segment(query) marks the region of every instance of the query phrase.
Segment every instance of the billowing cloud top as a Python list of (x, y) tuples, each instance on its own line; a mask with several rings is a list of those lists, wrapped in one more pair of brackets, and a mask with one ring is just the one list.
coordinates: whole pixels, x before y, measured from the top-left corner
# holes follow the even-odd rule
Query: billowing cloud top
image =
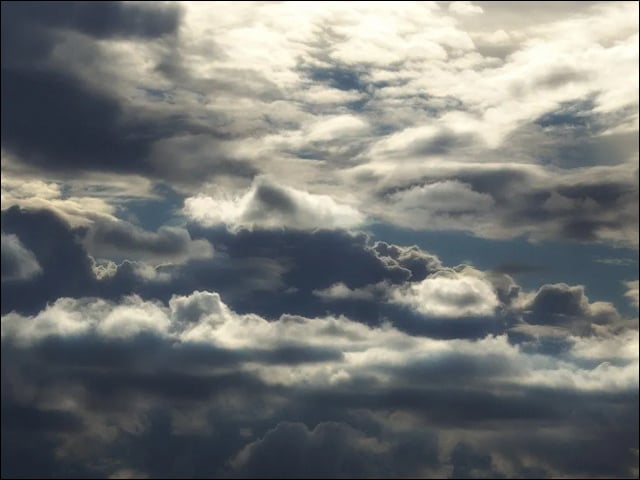
[(101, 2), (2, 2), (1, 33), (2, 419), (2, 478), (352, 478), (638, 478), (638, 204), (638, 2)]
[(242, 194), (234, 196), (221, 192), (214, 196), (199, 195), (185, 199), (184, 211), (186, 216), (206, 226), (225, 225), (234, 231), (240, 228), (282, 228), (310, 230), (321, 228), (351, 228), (359, 226), (363, 223), (365, 217), (351, 206), (338, 203), (328, 195), (312, 194), (289, 187), (279, 185), (266, 177), (256, 177), (249, 190)]

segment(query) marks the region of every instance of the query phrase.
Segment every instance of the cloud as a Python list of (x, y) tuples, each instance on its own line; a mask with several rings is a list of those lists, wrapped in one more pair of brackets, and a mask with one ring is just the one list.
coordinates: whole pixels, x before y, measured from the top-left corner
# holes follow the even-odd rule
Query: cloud
[(311, 431), (303, 424), (283, 422), (265, 434), (263, 438), (246, 446), (232, 461), (233, 468), (243, 476), (254, 477), (304, 478), (315, 477), (324, 477), (328, 478), (362, 476), (380, 473), (380, 454), (384, 454), (389, 447), (375, 438), (371, 438), (345, 424), (327, 422), (319, 424)]
[(442, 269), (436, 273), (419, 281), (396, 285), (384, 282), (350, 290), (344, 283), (337, 283), (325, 289), (315, 290), (314, 294), (329, 300), (349, 299), (354, 300), (368, 300), (392, 303), (409, 307), (420, 314), (429, 317), (458, 319), (471, 316), (492, 316), (499, 303), (495, 290), (491, 283), (479, 276)]
[(473, 5), (471, 1), (454, 1), (449, 4), (448, 10), (453, 13), (461, 15), (471, 15), (480, 14), (484, 12), (483, 8), (477, 5)]
[(193, 240), (188, 231), (182, 228), (165, 226), (160, 227), (157, 232), (149, 232), (139, 227), (124, 221), (111, 221), (109, 222), (97, 222), (91, 226), (83, 240), (87, 252), (95, 257), (106, 258), (125, 258), (131, 260), (144, 261), (154, 264), (171, 262), (180, 263), (195, 259), (203, 259), (210, 258), (213, 254), (213, 248), (210, 243), (203, 239)]
[(32, 10), (29, 5), (21, 2), (3, 7), (3, 13), (15, 21), (27, 24), (30, 28), (73, 29), (94, 37), (103, 38), (118, 36), (135, 36), (152, 38), (176, 32), (179, 21), (179, 10), (173, 5), (165, 5), (152, 8), (146, 5), (127, 4), (120, 2), (105, 2), (99, 5), (94, 5), (70, 2), (62, 2), (56, 6), (46, 5), (36, 11)]
[[(638, 477), (638, 333), (636, 276), (616, 277), (626, 266), (599, 268), (594, 259), (631, 258), (638, 245), (638, 84), (638, 64), (638, 4), (634, 2), (552, 2), (514, 6), (508, 2), (333, 2), (323, 5), (298, 2), (210, 3), (63, 2), (34, 8), (23, 2), (2, 2), (2, 477), (155, 477), (312, 476), (575, 478)], [(509, 274), (529, 269), (529, 251), (537, 264), (554, 266), (513, 279)], [(582, 274), (602, 278), (582, 284)]]
[[(4, 210), (14, 205), (25, 209), (36, 210), (44, 209), (52, 211), (69, 223), (74, 226), (88, 225), (98, 219), (114, 219), (115, 208), (103, 199), (92, 196), (63, 196), (61, 185), (55, 182), (45, 182), (28, 178), (16, 178), (12, 175), (3, 171), (0, 196)], [(7, 158), (3, 156), (3, 164)]]
[(533, 295), (528, 300), (524, 300), (523, 308), (526, 313), (525, 317), (529, 323), (541, 325), (561, 326), (575, 332), (588, 332), (594, 325), (616, 323), (619, 319), (619, 315), (611, 304), (604, 302), (598, 302), (590, 303), (582, 286), (570, 286), (562, 283), (544, 285)]
[(492, 315), (499, 303), (493, 288), (489, 282), (477, 277), (454, 273), (452, 274), (436, 274), (408, 287), (397, 290), (392, 296), (393, 301), (410, 306), (422, 314), (442, 317), (456, 317)]
[[(88, 298), (60, 299), (31, 317), (12, 313), (2, 316), (3, 382), (9, 382), (2, 415), (14, 412), (12, 422), (3, 422), (3, 435), (13, 431), (13, 448), (28, 449), (23, 438), (47, 439), (56, 449), (55, 465), (62, 471), (77, 463), (94, 472), (109, 475), (123, 468), (120, 462), (91, 465), (85, 460), (99, 454), (127, 463), (129, 468), (153, 476), (160, 470), (223, 474), (297, 476), (319, 471), (330, 476), (378, 472), (393, 475), (493, 469), (507, 475), (523, 475), (525, 465), (551, 473), (625, 472), (635, 461), (627, 449), (637, 447), (637, 422), (632, 422), (638, 382), (637, 329), (595, 337), (574, 337), (566, 354), (528, 353), (502, 335), (475, 340), (443, 340), (415, 337), (388, 325), (375, 329), (341, 316), (309, 318), (285, 314), (271, 321), (254, 314), (239, 314), (227, 306), (216, 292), (198, 291), (174, 297), (166, 304), (130, 296), (116, 302)], [(558, 448), (571, 455), (576, 430), (585, 432), (580, 448), (592, 450), (588, 437), (616, 441), (616, 449), (605, 452), (601, 466), (555, 455)], [(174, 444), (190, 467), (148, 463), (141, 453), (159, 444)], [(618, 413), (602, 423), (592, 412), (612, 408)], [(293, 462), (280, 461), (273, 451), (296, 450)], [(23, 467), (8, 456), (4, 468), (16, 475)], [(207, 452), (223, 438), (227, 444), (214, 456)], [(521, 422), (533, 425), (523, 437)], [(50, 447), (45, 448), (33, 458), (41, 458)], [(536, 426), (553, 424), (551, 431)]]
[(399, 223), (403, 226), (408, 226), (412, 228), (432, 228), (436, 229), (463, 228), (465, 224), (473, 224), (493, 210), (494, 200), (487, 194), (475, 192), (469, 186), (456, 181), (445, 181), (426, 185), (413, 187), (408, 190), (394, 193), (389, 196), (389, 201), (393, 205), (392, 209), (398, 216), (394, 223)]
[[(540, 167), (508, 165), (464, 165), (464, 171), (459, 170), (463, 165), (428, 164), (412, 162), (393, 168), (390, 173), (384, 170), (376, 171), (364, 166), (353, 169), (352, 173), (369, 171), (368, 182), (375, 184), (372, 202), (363, 208), (363, 213), (409, 229), (452, 230), (466, 230), (484, 238), (511, 238), (523, 235), (535, 240), (559, 239), (572, 241), (614, 243), (622, 246), (637, 247), (638, 205), (638, 189), (637, 176), (628, 176), (628, 166), (595, 167), (551, 174)], [(597, 171), (599, 177), (591, 177)]]
[(351, 206), (339, 203), (329, 196), (314, 194), (288, 187), (281, 186), (266, 177), (257, 177), (248, 191), (240, 196), (230, 197), (222, 193), (214, 198), (202, 195), (185, 199), (184, 214), (193, 220), (208, 226), (217, 225), (225, 225), (232, 230), (262, 228), (285, 228), (307, 230), (322, 228), (349, 228), (361, 225), (366, 218)]
[(1, 236), (2, 248), (2, 256), (1, 260), (2, 270), (2, 281), (27, 280), (39, 274), (42, 270), (33, 252), (25, 248), (16, 235), (5, 235), (3, 232)]
[[(277, 184), (315, 195), (325, 194), (356, 212), (319, 200), (327, 211), (319, 220), (342, 227), (361, 224), (363, 216), (409, 228), (466, 230), (483, 237), (550, 239), (622, 243), (637, 247), (637, 181), (626, 173), (637, 158), (637, 90), (618, 79), (637, 77), (636, 4), (585, 4), (578, 12), (556, 5), (540, 13), (527, 9), (528, 23), (509, 6), (453, 2), (442, 8), (428, 4), (407, 4), (399, 7), (335, 4), (326, 9), (304, 8), (291, 4), (263, 4), (252, 10), (236, 5), (222, 18), (217, 10), (195, 4), (146, 6), (112, 3), (99, 6), (63, 4), (58, 10), (47, 7), (33, 16), (24, 4), (4, 8), (3, 87), (15, 102), (3, 103), (3, 148), (41, 180), (72, 171), (134, 174), (147, 183), (162, 179), (194, 201), (236, 204), (256, 174), (277, 175)], [(42, 110), (40, 97), (66, 102), (63, 108)], [(206, 185), (214, 181), (227, 195), (207, 195)], [(66, 205), (71, 209), (94, 195), (73, 196)], [(273, 225), (286, 223), (287, 214), (279, 211)], [(91, 208), (104, 212), (115, 200)], [(238, 218), (253, 226), (256, 219)]]
[(43, 210), (39, 211), (22, 210), (15, 206), (2, 211), (2, 226), (4, 234), (17, 235), (24, 247), (33, 253), (41, 269), (41, 273), (27, 281), (3, 283), (2, 290), (2, 313), (14, 310), (34, 312), (43, 307), (47, 301), (52, 301), (61, 296), (85, 295), (89, 292), (95, 281), (90, 261), (65, 222), (51, 212)]
[(639, 281), (633, 281), (625, 282), (627, 286), (628, 290), (625, 294), (626, 297), (628, 297), (631, 304), (638, 308), (639, 300), (638, 301), (639, 295), (638, 293), (639, 289)]

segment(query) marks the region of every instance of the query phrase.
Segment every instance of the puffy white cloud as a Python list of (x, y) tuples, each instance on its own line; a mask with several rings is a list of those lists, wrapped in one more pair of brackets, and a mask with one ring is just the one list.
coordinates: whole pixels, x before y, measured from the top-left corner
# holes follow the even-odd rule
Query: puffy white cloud
[(383, 302), (406, 306), (423, 315), (434, 317), (456, 319), (471, 317), (493, 316), (500, 303), (494, 286), (488, 277), (473, 268), (466, 267), (458, 270), (440, 268), (436, 271), (419, 280), (397, 284), (383, 282), (358, 288), (349, 288), (343, 283), (337, 283), (325, 289), (313, 291), (315, 295), (328, 300), (342, 300), (347, 299)]
[(396, 291), (392, 296), (393, 301), (411, 306), (419, 312), (427, 315), (449, 317), (480, 316), (488, 316), (492, 315), (499, 303), (495, 292), (491, 284), (480, 277), (455, 273), (449, 273), (441, 272), (414, 284), (410, 284)]
[(231, 195), (221, 192), (216, 196), (199, 195), (185, 199), (184, 213), (187, 217), (204, 225), (224, 225), (233, 230), (244, 228), (286, 228), (308, 230), (323, 228), (351, 228), (361, 225), (366, 218), (354, 208), (336, 201), (328, 195), (314, 194), (277, 184), (269, 178), (261, 176), (255, 179), (250, 189), (241, 195)]

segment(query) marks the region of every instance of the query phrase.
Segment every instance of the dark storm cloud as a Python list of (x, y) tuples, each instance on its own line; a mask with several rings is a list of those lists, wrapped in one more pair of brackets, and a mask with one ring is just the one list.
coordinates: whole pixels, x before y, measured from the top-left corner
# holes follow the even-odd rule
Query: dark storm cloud
[[(28, 162), (45, 168), (58, 169), (83, 167), (102, 170), (140, 171), (151, 140), (157, 137), (162, 123), (131, 121), (126, 119), (124, 103), (109, 94), (99, 91), (51, 60), (50, 55), (64, 31), (73, 30), (98, 38), (118, 36), (152, 38), (175, 33), (179, 23), (179, 9), (171, 6), (152, 6), (114, 2), (44, 2), (38, 5), (25, 2), (8, 2), (2, 4), (2, 145)], [(77, 42), (84, 42), (82, 47), (92, 48), (90, 41), (78, 37)], [(100, 52), (95, 47), (91, 57), (100, 56)]]
[[(121, 38), (143, 42), (154, 41), (158, 48), (170, 49), (181, 19), (181, 9), (173, 5), (153, 5), (113, 2), (46, 2), (43, 6), (21, 2), (7, 2), (2, 9), (2, 145), (20, 160), (44, 170), (90, 170), (138, 173), (158, 177), (175, 177), (179, 180), (201, 178), (202, 171), (185, 172), (185, 168), (169, 167), (176, 162), (174, 157), (169, 163), (159, 157), (153, 147), (158, 141), (176, 136), (196, 136), (205, 133), (214, 141), (229, 134), (218, 127), (225, 121), (212, 113), (206, 122), (192, 118), (187, 112), (154, 110), (148, 106), (132, 103), (130, 94), (99, 86), (99, 81), (90, 82), (73, 67), (74, 58), (64, 60), (53, 55), (55, 48), (65, 42), (72, 44), (73, 52), (79, 52), (86, 72), (107, 71), (111, 60), (97, 40), (107, 38)], [(220, 155), (220, 171), (242, 175), (255, 170)], [(85, 35), (71, 35), (74, 31)]]
[(26, 248), (33, 252), (41, 267), (42, 273), (26, 282), (16, 282), (2, 283), (2, 314), (15, 309), (24, 312), (35, 312), (41, 309), (46, 303), (62, 296), (80, 296), (90, 294), (91, 287), (96, 283), (89, 258), (66, 224), (54, 214), (46, 210), (34, 211), (21, 210), (17, 206), (2, 211), (2, 224), (4, 232), (18, 236)]
[(3, 68), (2, 75), (2, 144), (34, 164), (55, 168), (92, 167), (97, 169), (140, 170), (140, 162), (148, 152), (148, 141), (134, 127), (130, 128), (123, 124), (122, 108), (117, 100), (98, 92), (92, 91), (78, 80), (70, 76), (47, 71), (18, 71)]

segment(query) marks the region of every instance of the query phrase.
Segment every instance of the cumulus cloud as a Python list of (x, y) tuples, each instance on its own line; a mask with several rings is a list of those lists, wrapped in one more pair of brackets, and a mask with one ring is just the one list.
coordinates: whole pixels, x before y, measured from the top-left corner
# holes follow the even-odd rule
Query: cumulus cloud
[[(544, 5), (468, 1), (371, 3), (236, 2), (222, 7), (208, 3), (64, 2), (35, 9), (23, 2), (2, 2), (2, 477), (225, 477), (236, 476), (537, 477), (638, 477), (638, 319), (623, 301), (637, 306), (637, 277), (623, 261), (606, 268), (591, 260), (633, 257), (638, 245), (638, 81), (638, 57), (638, 4), (634, 2), (549, 2)], [(554, 261), (554, 254), (570, 256), (571, 272)], [(523, 258), (525, 250), (548, 258)], [(555, 266), (532, 271), (530, 263)]]
[[(562, 462), (536, 443), (517, 434), (520, 422), (557, 422), (552, 432), (533, 426), (527, 434), (562, 449), (570, 448), (566, 435), (576, 429), (594, 407), (613, 401), (622, 411), (603, 425), (590, 423), (590, 435), (611, 439), (623, 451), (638, 445), (629, 411), (638, 382), (637, 330), (597, 337), (572, 337), (567, 354), (528, 353), (502, 335), (473, 340), (419, 338), (397, 330), (391, 323), (375, 329), (341, 316), (310, 318), (285, 314), (271, 321), (254, 314), (239, 314), (227, 306), (216, 292), (199, 291), (172, 297), (168, 305), (131, 295), (117, 303), (93, 298), (60, 299), (33, 316), (10, 313), (2, 317), (3, 380), (12, 385), (4, 406), (15, 405), (14, 422), (2, 428), (22, 432), (21, 409), (31, 409), (32, 424), (55, 434), (50, 439), (57, 447), (57, 461), (71, 465), (83, 461), (86, 455), (107, 454), (126, 447), (131, 452), (147, 449), (156, 442), (199, 446), (186, 457), (199, 472), (251, 475), (305, 475), (320, 471), (330, 476), (382, 471), (391, 475), (444, 471), (448, 468), (475, 469), (492, 464), (473, 455), (507, 456), (508, 464), (494, 463), (502, 472), (522, 474), (520, 461), (550, 472), (587, 473), (582, 463)], [(630, 455), (608, 452), (606, 472), (623, 472), (634, 464)], [(215, 430), (230, 431), (220, 457), (200, 453), (200, 446), (217, 444)], [(131, 469), (155, 476), (158, 468), (133, 455)], [(284, 448), (298, 452), (303, 461), (283, 462), (273, 455)], [(108, 461), (105, 465), (82, 465), (95, 473), (121, 471), (122, 466)], [(74, 429), (63, 429), (53, 416), (65, 418)], [(13, 473), (20, 466), (12, 461), (2, 467)], [(463, 439), (475, 453), (461, 454)], [(38, 379), (26, 374), (37, 365)], [(617, 432), (607, 434), (613, 420)]]
[[(293, 384), (310, 381), (325, 386), (339, 380), (357, 377), (360, 369), (376, 371), (380, 381), (390, 381), (392, 372), (384, 373), (387, 367), (431, 369), (425, 362), (436, 361), (447, 365), (449, 357), (477, 357), (480, 363), (484, 348), (491, 345), (495, 354), (504, 359), (511, 358), (516, 364), (506, 370), (493, 372), (493, 359), (487, 359), (487, 373), (504, 376), (514, 382), (540, 383), (539, 370), (557, 369), (558, 380), (564, 375), (579, 372), (590, 380), (580, 388), (597, 388), (598, 382), (606, 383), (615, 380), (597, 376), (599, 370), (584, 370), (581, 365), (539, 363), (522, 355), (518, 348), (509, 344), (505, 336), (489, 337), (479, 341), (455, 340), (437, 340), (415, 337), (399, 331), (390, 325), (374, 328), (340, 317), (308, 318), (285, 314), (273, 322), (253, 314), (239, 314), (230, 309), (215, 292), (196, 291), (186, 296), (173, 296), (168, 306), (155, 301), (145, 301), (135, 295), (126, 297), (119, 303), (99, 299), (83, 298), (79, 299), (61, 298), (34, 316), (23, 316), (12, 312), (2, 317), (3, 341), (25, 346), (38, 344), (49, 338), (99, 337), (109, 341), (133, 339), (148, 335), (170, 343), (214, 348), (241, 353), (240, 361), (249, 363), (263, 356), (265, 350), (282, 351), (294, 347), (310, 351), (340, 352), (340, 355), (326, 355), (327, 367), (318, 368), (314, 362), (287, 373), (276, 365), (257, 364), (250, 370), (260, 375), (264, 382), (279, 384)], [(596, 344), (611, 341), (605, 337), (601, 340), (586, 340), (592, 347), (579, 349), (578, 357), (598, 357)], [(629, 366), (633, 371), (633, 361), (638, 359), (632, 349), (610, 354), (619, 359), (632, 362)], [(627, 366), (607, 366), (607, 372), (625, 373)], [(635, 337), (629, 335), (625, 342), (632, 342)], [(543, 381), (554, 383), (553, 377)], [(581, 385), (578, 376), (576, 386)]]
[(25, 248), (16, 235), (6, 235), (2, 232), (1, 239), (1, 249), (2, 281), (17, 280), (26, 280), (38, 275), (42, 271), (41, 267), (32, 251)]
[(233, 230), (244, 228), (285, 228), (307, 230), (322, 228), (349, 228), (361, 225), (366, 218), (351, 206), (339, 203), (329, 196), (310, 193), (281, 185), (266, 177), (257, 177), (248, 191), (240, 196), (229, 196), (222, 193), (214, 197), (201, 195), (185, 199), (184, 213), (191, 219), (205, 225), (224, 225)]
[(526, 314), (526, 318), (529, 323), (540, 325), (559, 326), (578, 332), (588, 332), (593, 325), (614, 323), (620, 319), (616, 310), (610, 303), (602, 302), (596, 302), (590, 303), (583, 286), (570, 286), (563, 283), (544, 285), (533, 295), (523, 297), (523, 308)]
[(408, 305), (420, 312), (429, 315), (447, 317), (479, 316), (492, 315), (499, 302), (491, 284), (479, 277), (455, 273), (444, 274), (444, 272), (427, 278), (415, 284), (400, 289), (393, 293), (392, 300), (399, 303)]
[(481, 276), (465, 274), (450, 270), (443, 269), (419, 281), (396, 285), (384, 282), (353, 289), (349, 288), (343, 283), (337, 283), (325, 289), (313, 291), (316, 295), (329, 300), (343, 299), (362, 300), (373, 300), (404, 305), (425, 316), (456, 319), (472, 316), (480, 317), (485, 316), (492, 316), (495, 310), (500, 304), (493, 285)]

